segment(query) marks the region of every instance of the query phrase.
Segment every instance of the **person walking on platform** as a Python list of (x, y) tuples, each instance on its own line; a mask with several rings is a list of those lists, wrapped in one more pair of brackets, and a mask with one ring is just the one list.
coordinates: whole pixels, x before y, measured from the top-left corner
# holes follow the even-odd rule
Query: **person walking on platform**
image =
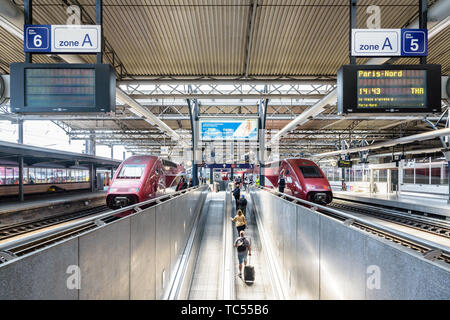
[(240, 199), (238, 201), (237, 209), (242, 211), (245, 217), (246, 213), (247, 201), (244, 194), (242, 194)]
[(280, 193), (284, 193), (284, 191), (286, 183), (284, 175), (284, 174), (283, 170), (280, 175), (280, 177), (278, 181), (278, 188)]
[(233, 191), (233, 195), (235, 199), (236, 203), (236, 208), (238, 207), (238, 203), (240, 196), (240, 190), (239, 185), (236, 185), (235, 189)]
[(251, 255), (251, 244), (249, 240), (245, 236), (245, 235), (244, 231), (240, 231), (239, 235), (241, 235), (235, 240), (234, 245), (234, 247), (237, 248), (238, 259), (239, 277), (243, 276), (242, 275), (242, 264), (247, 265), (247, 253), (250, 257)]
[(242, 211), (243, 210), (238, 210), (236, 215), (233, 219), (232, 217), (232, 222), (234, 222), (236, 226), (237, 231), (238, 235), (239, 233), (247, 228), (248, 228), (247, 223), (245, 216)]

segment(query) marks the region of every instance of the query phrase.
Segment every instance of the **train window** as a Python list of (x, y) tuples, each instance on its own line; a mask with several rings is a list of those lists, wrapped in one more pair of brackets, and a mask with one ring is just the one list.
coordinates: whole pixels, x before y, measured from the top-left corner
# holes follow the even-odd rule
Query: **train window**
[(4, 184), (12, 185), (10, 184), (14, 184), (14, 175), (13, 168), (6, 168), (5, 171), (5, 175), (6, 183)]
[(430, 176), (429, 172), (429, 168), (428, 167), (426, 168), (416, 168), (416, 179), (415, 183), (418, 184), (429, 184), (429, 176)]
[(0, 165), (0, 185), (2, 185), (6, 184), (5, 169), (5, 167), (1, 167)]
[(28, 168), (24, 167), (23, 170), (23, 182), (24, 184), (28, 184), (29, 182), (28, 174), (29, 170)]
[(448, 170), (448, 164), (444, 164), (443, 173), (441, 181), (441, 184), (446, 185), (448, 185), (448, 179), (449, 175)]
[(47, 183), (55, 183), (56, 181), (55, 173), (54, 169), (49, 169), (48, 167), (47, 172)]
[(299, 168), (301, 171), (304, 178), (323, 178), (323, 177), (318, 168), (319, 167), (311, 166), (299, 166)]
[(146, 164), (127, 164), (122, 167), (122, 168), (117, 178), (136, 179), (140, 179), (143, 173), (146, 166)]
[(407, 168), (409, 169), (404, 169), (403, 174), (403, 183), (407, 183), (414, 184), (414, 168)]
[(29, 174), (29, 182), (27, 183), (31, 184), (35, 184), (36, 182), (35, 168), (28, 168)]

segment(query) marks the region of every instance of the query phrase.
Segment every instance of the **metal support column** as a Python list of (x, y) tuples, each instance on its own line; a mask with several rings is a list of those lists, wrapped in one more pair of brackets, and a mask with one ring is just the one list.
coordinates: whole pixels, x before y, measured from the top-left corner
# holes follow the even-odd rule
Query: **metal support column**
[(265, 147), (264, 143), (265, 141), (264, 136), (263, 119), (262, 104), (261, 101), (258, 105), (258, 145), (259, 147), (258, 152), (259, 172), (259, 176), (260, 186), (265, 186), (264, 165), (264, 153)]
[(213, 176), (213, 168), (212, 167), (208, 169), (210, 169), (210, 184), (213, 184), (214, 181)]
[(356, 64), (356, 57), (352, 57), (352, 29), (355, 29), (357, 26), (357, 0), (350, 0), (349, 25), (349, 56), (350, 64)]
[[(419, 0), (419, 28), (423, 29), (427, 29), (427, 13), (428, 9), (427, 4), (427, 0)], [(425, 56), (421, 57), (420, 58), (420, 63), (422, 64), (426, 64), (427, 62), (427, 57)]]
[[(186, 99), (188, 106), (190, 118), (192, 137), (192, 150), (193, 154), (192, 163), (192, 185), (197, 187), (198, 183), (198, 165), (197, 161), (198, 135), (197, 129), (198, 119), (198, 100), (195, 98), (192, 104), (190, 99)], [(189, 92), (192, 93), (191, 85), (189, 87)]]
[[(24, 179), (24, 160), (23, 156), (19, 156), (18, 159), (19, 179), (18, 183), (19, 189), (19, 200), (20, 202), (24, 201), (24, 183), (23, 185)], [(18, 121), (18, 142), (19, 144), (23, 144), (23, 121), (22, 119)]]
[[(25, 25), (30, 24), (32, 24), (32, 0), (25, 0), (24, 3), (24, 23)], [(32, 63), (32, 53), (27, 52), (26, 54), (25, 52), (25, 62), (28, 63)]]
[(23, 180), (24, 174), (23, 176), (24, 170), (24, 160), (23, 156), (19, 156), (18, 158), (19, 174), (19, 201), (22, 202), (24, 201), (24, 189)]
[(111, 150), (110, 155), (111, 159), (114, 159), (114, 145), (110, 145), (110, 152)]
[[(344, 191), (346, 190), (345, 183), (345, 168), (341, 168), (341, 179), (342, 183), (341, 186), (342, 191)], [(345, 142), (343, 139), (341, 142), (341, 147), (343, 151), (345, 148)], [(344, 160), (347, 160), (348, 156), (349, 155), (345, 155), (344, 158)]]
[(23, 144), (23, 125), (24, 121), (21, 119), (22, 120), (18, 120), (18, 142), (19, 144)]
[(232, 181), (234, 178), (234, 170), (232, 166), (230, 169), (230, 180)]
[(103, 37), (102, 12), (102, 0), (96, 0), (96, 24), (101, 26), (101, 33), (100, 37), (101, 41), (101, 50), (100, 52), (96, 54), (97, 62), (97, 64), (102, 64), (103, 62), (104, 40)]
[(96, 183), (95, 185), (96, 179), (96, 169), (94, 165), (95, 164), (90, 164), (89, 172), (90, 178), (90, 186), (91, 192), (95, 192), (96, 190)]

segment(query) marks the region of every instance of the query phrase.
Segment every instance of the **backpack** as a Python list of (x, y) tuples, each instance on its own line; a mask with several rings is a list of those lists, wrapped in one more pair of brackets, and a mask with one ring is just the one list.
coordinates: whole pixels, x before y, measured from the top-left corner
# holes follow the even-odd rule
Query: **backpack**
[(242, 252), (246, 251), (247, 247), (245, 240), (245, 238), (240, 238), (237, 242), (237, 250), (238, 252)]

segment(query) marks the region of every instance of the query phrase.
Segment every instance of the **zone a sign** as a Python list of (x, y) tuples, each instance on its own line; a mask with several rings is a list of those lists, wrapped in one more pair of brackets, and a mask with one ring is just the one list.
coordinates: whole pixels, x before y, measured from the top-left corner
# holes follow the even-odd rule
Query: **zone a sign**
[(101, 52), (101, 25), (24, 25), (24, 51), (34, 53), (97, 53)]
[(427, 56), (427, 41), (428, 37), (426, 29), (352, 29), (352, 56), (370, 56), (374, 57), (379, 56)]

